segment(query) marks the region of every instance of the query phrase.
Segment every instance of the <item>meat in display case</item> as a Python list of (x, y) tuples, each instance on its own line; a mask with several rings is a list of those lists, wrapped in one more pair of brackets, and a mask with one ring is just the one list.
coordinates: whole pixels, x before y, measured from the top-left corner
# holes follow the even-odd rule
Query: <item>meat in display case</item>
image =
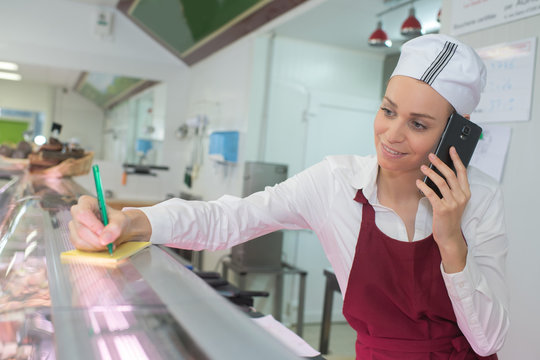
[(61, 263), (60, 253), (73, 249), (68, 233), (68, 223), (71, 218), (69, 210), (79, 196), (88, 193), (70, 178), (53, 179), (21, 172), (0, 181), (0, 329), (0, 359), (240, 359), (299, 359), (293, 353), (255, 324), (243, 313), (213, 290), (185, 266), (184, 260), (162, 247), (153, 245), (114, 267), (106, 267), (78, 262)]
[(0, 225), (0, 359), (27, 359), (36, 358), (37, 354), (46, 357), (54, 358), (54, 334), (51, 318), (51, 302), (48, 283), (46, 258), (43, 244), (43, 222), (42, 211), (36, 197), (30, 194), (28, 187), (22, 186), (21, 177), (25, 174), (19, 174), (7, 180), (3, 180), (0, 184), (0, 199), (2, 219)]

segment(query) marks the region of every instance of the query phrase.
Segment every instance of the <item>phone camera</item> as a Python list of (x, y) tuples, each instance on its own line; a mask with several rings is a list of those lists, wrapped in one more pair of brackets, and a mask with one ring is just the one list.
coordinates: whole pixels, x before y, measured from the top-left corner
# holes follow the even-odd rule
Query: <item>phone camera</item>
[(465, 125), (462, 129), (462, 134), (466, 136), (469, 136), (471, 131), (471, 128), (467, 125)]

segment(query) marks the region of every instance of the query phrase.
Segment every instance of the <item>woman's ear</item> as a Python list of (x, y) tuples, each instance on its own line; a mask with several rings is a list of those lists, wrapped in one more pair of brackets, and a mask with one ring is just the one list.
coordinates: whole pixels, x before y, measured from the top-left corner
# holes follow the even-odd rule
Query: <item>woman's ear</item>
[(470, 114), (464, 114), (463, 117), (470, 121)]

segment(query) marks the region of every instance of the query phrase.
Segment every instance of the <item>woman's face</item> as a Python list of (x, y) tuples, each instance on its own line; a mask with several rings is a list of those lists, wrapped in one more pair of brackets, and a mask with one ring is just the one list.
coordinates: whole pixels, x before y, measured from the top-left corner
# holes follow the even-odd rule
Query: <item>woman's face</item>
[(396, 172), (420, 172), (420, 165), (428, 163), (427, 156), (436, 146), (452, 110), (451, 104), (428, 85), (418, 80), (404, 76), (393, 76), (389, 82), (380, 108), (375, 118), (374, 125), (375, 144), (379, 166), (385, 170)]

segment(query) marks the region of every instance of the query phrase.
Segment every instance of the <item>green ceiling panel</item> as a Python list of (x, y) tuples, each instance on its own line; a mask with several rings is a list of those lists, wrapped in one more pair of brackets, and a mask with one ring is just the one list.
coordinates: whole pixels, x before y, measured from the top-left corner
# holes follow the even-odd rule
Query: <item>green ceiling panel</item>
[(131, 8), (130, 15), (150, 31), (156, 37), (180, 54), (184, 53), (200, 41), (218, 30), (231, 21), (257, 5), (268, 3), (268, 0), (149, 0), (140, 0)]
[(76, 86), (76, 90), (82, 95), (100, 107), (106, 108), (115, 100), (129, 93), (142, 84), (145, 81), (140, 79), (107, 74), (97, 73), (85, 73), (83, 77)]

